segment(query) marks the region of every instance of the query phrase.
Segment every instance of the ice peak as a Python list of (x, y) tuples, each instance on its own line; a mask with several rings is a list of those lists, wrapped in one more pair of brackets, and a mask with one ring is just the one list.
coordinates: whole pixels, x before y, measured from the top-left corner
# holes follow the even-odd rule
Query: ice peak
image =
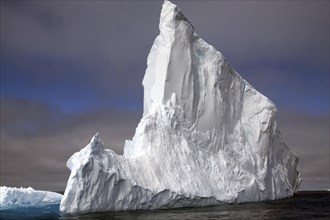
[[(192, 93), (194, 77), (192, 67), (194, 67), (190, 49), (194, 49), (191, 46), (192, 39), (196, 40), (193, 27), (177, 6), (168, 1), (164, 1), (160, 17), (159, 30), (160, 28), (160, 34), (156, 39), (154, 44), (148, 57), (148, 67), (143, 81), (144, 91), (144, 114), (147, 114), (152, 105), (157, 105), (166, 104), (173, 92), (176, 94), (178, 100), (184, 100), (183, 106), (185, 106), (188, 112), (188, 115), (191, 115), (191, 104), (193, 101)], [(189, 101), (189, 105), (185, 103)]]
[(194, 29), (192, 25), (184, 15), (180, 8), (174, 4), (167, 0), (165, 0), (162, 6), (162, 8), (160, 18), (160, 22), (159, 26), (160, 30), (164, 29), (165, 28), (175, 29), (176, 27), (176, 23), (181, 22), (183, 22), (182, 21), (186, 23), (188, 28), (193, 29)]
[(90, 145), (90, 147), (93, 153), (94, 152), (96, 153), (100, 152), (104, 150), (103, 143), (100, 137), (99, 132), (97, 132), (93, 137), (91, 140)]
[(91, 141), (92, 143), (96, 143), (100, 141), (99, 132), (98, 132), (92, 137)]

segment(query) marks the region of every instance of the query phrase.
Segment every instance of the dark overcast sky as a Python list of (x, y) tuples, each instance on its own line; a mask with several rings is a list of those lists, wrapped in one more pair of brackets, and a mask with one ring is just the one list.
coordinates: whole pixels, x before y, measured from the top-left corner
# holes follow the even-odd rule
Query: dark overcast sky
[[(65, 166), (66, 161), (70, 156), (88, 143), (93, 134), (99, 131), (104, 142), (118, 153), (122, 153), (125, 139), (131, 139), (142, 113), (143, 99), (143, 89), (141, 84), (146, 66), (146, 59), (152, 44), (158, 33), (158, 24), (162, 1), (28, 1), (2, 0), (1, 8), (1, 185), (16, 186), (30, 186), (41, 189), (56, 190), (64, 190), (69, 171)], [(329, 169), (329, 1), (301, 1), (174, 1), (183, 11), (201, 37), (224, 54), (238, 72), (257, 89), (268, 97), (277, 105), (279, 126), (285, 141), (300, 157), (299, 167), (303, 177), (302, 189), (323, 188), (330, 188)]]

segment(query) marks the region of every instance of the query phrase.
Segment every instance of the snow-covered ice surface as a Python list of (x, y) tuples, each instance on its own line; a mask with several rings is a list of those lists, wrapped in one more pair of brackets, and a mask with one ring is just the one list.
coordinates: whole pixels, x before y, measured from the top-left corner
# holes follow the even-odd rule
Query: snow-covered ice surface
[(22, 219), (41, 217), (55, 217), (59, 215), (59, 206), (62, 196), (63, 195), (54, 192), (34, 190), (33, 188), (20, 188), (1, 186), (0, 189), (0, 219)]
[(133, 139), (126, 141), (123, 156), (105, 148), (98, 134), (94, 136), (88, 145), (69, 159), (67, 165), (72, 171), (59, 209), (65, 213), (79, 213), (112, 210), (161, 209), (191, 206), (195, 207), (231, 203), (236, 203), (278, 199), (292, 196), (298, 189), (301, 179), (296, 169), (298, 158), (283, 142), (275, 120), (276, 108), (274, 104), (243, 79), (231, 66), (224, 56), (195, 33), (194, 28), (176, 5), (165, 0), (162, 8), (159, 27), (160, 33), (154, 42), (147, 60), (148, 66), (143, 80), (144, 92), (144, 112)]

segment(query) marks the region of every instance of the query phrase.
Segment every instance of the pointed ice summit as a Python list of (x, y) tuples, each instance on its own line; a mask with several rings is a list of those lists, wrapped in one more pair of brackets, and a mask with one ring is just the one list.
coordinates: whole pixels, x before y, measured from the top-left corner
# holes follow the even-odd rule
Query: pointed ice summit
[(230, 65), (223, 55), (203, 40), (194, 32), (194, 28), (176, 5), (165, 0), (162, 9), (159, 27), (160, 33), (154, 42), (148, 57), (148, 67), (143, 80), (144, 92), (144, 113), (132, 141), (126, 141), (123, 156), (119, 155), (108, 149), (104, 149), (101, 139), (96, 135), (89, 144), (70, 158), (67, 164), (71, 171), (65, 192), (61, 202), (60, 210), (65, 213), (76, 213), (115, 210), (158, 209), (185, 207), (195, 207), (213, 205), (278, 199), (292, 196), (299, 188), (300, 176), (296, 169), (298, 158), (283, 142), (275, 120), (276, 108), (274, 104), (245, 81)]

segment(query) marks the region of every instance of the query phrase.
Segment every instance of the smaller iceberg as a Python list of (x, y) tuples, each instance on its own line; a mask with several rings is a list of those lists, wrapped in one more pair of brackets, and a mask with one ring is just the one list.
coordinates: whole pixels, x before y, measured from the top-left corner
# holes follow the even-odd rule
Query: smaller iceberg
[(62, 196), (62, 195), (54, 192), (35, 190), (31, 187), (25, 188), (20, 188), (1, 186), (0, 189), (0, 219), (25, 219), (48, 218), (53, 218), (59, 216), (59, 206)]

